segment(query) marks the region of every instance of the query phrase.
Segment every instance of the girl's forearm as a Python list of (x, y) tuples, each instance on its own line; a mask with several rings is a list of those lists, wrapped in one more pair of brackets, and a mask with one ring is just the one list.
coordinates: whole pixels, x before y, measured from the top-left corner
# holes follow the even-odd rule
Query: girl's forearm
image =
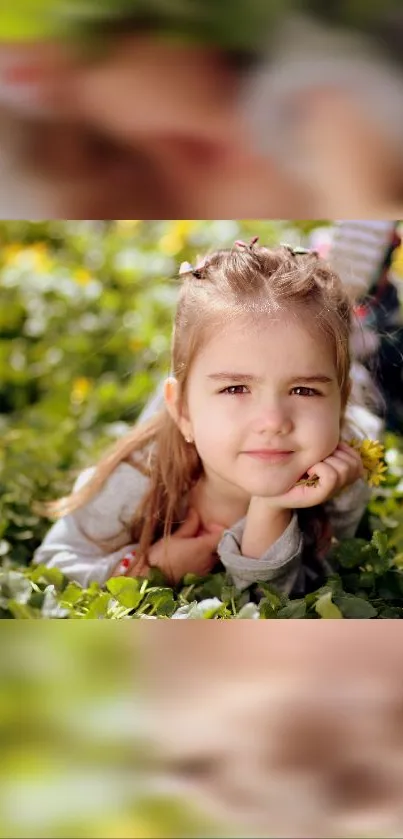
[(273, 509), (270, 505), (270, 500), (262, 497), (253, 497), (250, 503), (246, 519), (241, 548), (243, 555), (254, 558), (260, 558), (265, 551), (279, 538), (287, 527), (291, 520), (293, 513), (292, 509)]

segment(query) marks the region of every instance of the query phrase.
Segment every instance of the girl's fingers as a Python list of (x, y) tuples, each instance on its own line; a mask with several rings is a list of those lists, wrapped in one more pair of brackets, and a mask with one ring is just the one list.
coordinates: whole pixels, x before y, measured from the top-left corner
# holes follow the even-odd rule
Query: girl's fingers
[(347, 444), (343, 443), (339, 443), (335, 451), (342, 453), (340, 452), (342, 452), (350, 456), (359, 461), (361, 461), (361, 457), (358, 451)]
[(327, 461), (322, 461), (306, 471), (309, 476), (317, 475), (319, 479), (319, 484), (317, 488), (321, 495), (326, 491), (326, 494), (332, 491), (338, 484), (339, 473), (335, 467)]
[(308, 487), (303, 485), (294, 487), (282, 498), (289, 506), (293, 504), (297, 507), (311, 506), (315, 504), (322, 503), (331, 498), (334, 494), (355, 481), (363, 474), (363, 469), (361, 459), (358, 454), (350, 450), (342, 449), (338, 447), (331, 455), (308, 469), (307, 473), (309, 477), (317, 476), (320, 480), (316, 486)]
[(335, 470), (337, 474), (337, 481), (340, 486), (345, 484), (348, 480), (352, 472), (355, 474), (355, 467), (348, 462), (336, 456), (332, 455), (326, 458), (324, 462)]
[(348, 452), (353, 452), (353, 454), (358, 454), (357, 450), (355, 449), (343, 440), (340, 440), (339, 444), (339, 448), (344, 449)]
[(338, 449), (335, 451), (338, 451), (338, 454), (349, 457), (356, 462), (359, 466), (363, 476), (364, 474), (364, 468), (362, 462), (361, 456), (357, 451), (347, 444), (343, 443), (339, 443)]
[(320, 482), (315, 486), (311, 486), (301, 485), (292, 487), (287, 493), (277, 499), (284, 508), (296, 508), (313, 506), (324, 502), (334, 491), (338, 485), (338, 474), (334, 468), (330, 465), (322, 461), (307, 470), (308, 477), (318, 476)]
[(332, 456), (336, 457), (338, 460), (347, 463), (351, 471), (351, 475), (355, 481), (359, 476), (364, 477), (364, 469), (360, 455), (350, 449), (350, 451), (345, 450), (341, 450), (337, 448)]

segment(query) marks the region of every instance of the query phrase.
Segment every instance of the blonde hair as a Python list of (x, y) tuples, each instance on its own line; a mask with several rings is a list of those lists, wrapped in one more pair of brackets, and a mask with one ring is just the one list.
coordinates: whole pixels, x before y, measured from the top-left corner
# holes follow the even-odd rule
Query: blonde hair
[[(257, 321), (264, 316), (293, 311), (307, 311), (315, 317), (315, 329), (320, 329), (330, 342), (333, 348), (343, 414), (349, 395), (349, 375), (350, 365), (349, 342), (352, 314), (349, 297), (338, 276), (316, 253), (295, 251), (287, 246), (270, 249), (258, 246), (253, 239), (249, 246), (239, 241), (230, 249), (217, 251), (207, 256), (200, 266), (184, 274), (174, 323), (172, 347), (172, 375), (178, 380), (179, 410), (185, 404), (188, 382), (193, 362), (203, 346), (224, 322), (243, 317)], [(183, 517), (183, 498), (203, 473), (203, 466), (195, 447), (186, 442), (167, 409), (163, 408), (147, 421), (137, 424), (102, 457), (93, 474), (85, 485), (68, 496), (36, 507), (36, 512), (57, 518), (73, 512), (90, 501), (121, 461), (131, 464), (150, 479), (149, 488), (132, 517), (130, 527), (132, 543), (139, 543), (138, 557), (140, 563), (146, 563), (149, 547), (162, 536), (167, 537)]]

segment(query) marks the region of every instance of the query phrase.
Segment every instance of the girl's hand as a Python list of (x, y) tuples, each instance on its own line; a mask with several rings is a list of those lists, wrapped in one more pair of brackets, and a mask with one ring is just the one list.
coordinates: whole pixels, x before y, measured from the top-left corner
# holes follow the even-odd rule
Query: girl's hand
[(176, 584), (188, 573), (194, 573), (201, 576), (209, 574), (218, 560), (215, 551), (221, 538), (224, 528), (220, 525), (212, 524), (208, 533), (203, 529), (199, 515), (194, 508), (190, 508), (184, 522), (168, 540), (166, 545), (164, 539), (160, 540), (151, 547), (149, 554), (149, 563), (151, 567), (158, 567), (172, 584)]
[(365, 474), (360, 454), (344, 442), (340, 442), (333, 454), (308, 469), (307, 474), (309, 478), (316, 476), (320, 479), (315, 486), (299, 484), (291, 488), (288, 492), (276, 497), (268, 499), (268, 506), (279, 509), (300, 508), (311, 507), (329, 500)]
[[(191, 572), (201, 576), (208, 575), (217, 562), (217, 558), (214, 554), (224, 529), (221, 525), (212, 524), (207, 532), (203, 527), (198, 513), (194, 508), (190, 508), (184, 522), (168, 540), (161, 539), (152, 546), (149, 552), (149, 566), (159, 568), (174, 586), (182, 579), (184, 575)], [(148, 565), (143, 564), (140, 568), (135, 559), (131, 567), (124, 576), (138, 577), (147, 572)], [(115, 576), (121, 574), (119, 563)]]

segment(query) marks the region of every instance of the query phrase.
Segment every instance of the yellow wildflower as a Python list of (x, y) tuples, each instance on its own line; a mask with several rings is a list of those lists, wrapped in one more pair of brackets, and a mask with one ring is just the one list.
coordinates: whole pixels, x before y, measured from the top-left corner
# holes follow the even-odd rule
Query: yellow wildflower
[(78, 283), (82, 285), (86, 285), (92, 278), (91, 274), (86, 268), (82, 267), (77, 267), (73, 273), (74, 278)]
[(39, 272), (45, 272), (50, 270), (52, 266), (52, 261), (48, 249), (47, 244), (43, 242), (37, 242), (25, 250), (31, 256), (34, 268)]
[(379, 442), (368, 439), (360, 440), (354, 438), (348, 442), (350, 446), (360, 453), (365, 472), (365, 478), (369, 486), (378, 486), (385, 478), (386, 466), (382, 461), (384, 457), (385, 449), (384, 445)]
[(161, 239), (159, 245), (160, 250), (165, 254), (169, 256), (173, 256), (182, 250), (183, 246), (183, 241), (182, 237), (178, 235), (173, 231), (164, 235)]
[(403, 245), (400, 245), (394, 252), (392, 259), (392, 271), (400, 277), (398, 278), (403, 278)]
[(6, 245), (2, 248), (2, 253), (3, 261), (5, 265), (11, 265), (15, 263), (17, 258), (23, 249), (24, 245), (20, 243), (14, 243)]
[[(369, 439), (360, 440), (353, 438), (347, 442), (350, 446), (360, 453), (361, 458), (364, 468), (366, 481), (370, 487), (378, 486), (387, 477), (382, 473), (386, 473), (386, 466), (382, 461), (384, 457), (385, 448), (383, 444)], [(315, 474), (306, 479), (302, 478), (295, 485), (317, 486), (319, 479)]]
[(79, 405), (84, 401), (88, 394), (91, 388), (92, 384), (88, 378), (84, 377), (79, 377), (74, 379), (71, 393), (71, 400), (74, 404)]
[(194, 220), (177, 220), (174, 226), (175, 233), (184, 240), (191, 234), (197, 225), (198, 222)]

